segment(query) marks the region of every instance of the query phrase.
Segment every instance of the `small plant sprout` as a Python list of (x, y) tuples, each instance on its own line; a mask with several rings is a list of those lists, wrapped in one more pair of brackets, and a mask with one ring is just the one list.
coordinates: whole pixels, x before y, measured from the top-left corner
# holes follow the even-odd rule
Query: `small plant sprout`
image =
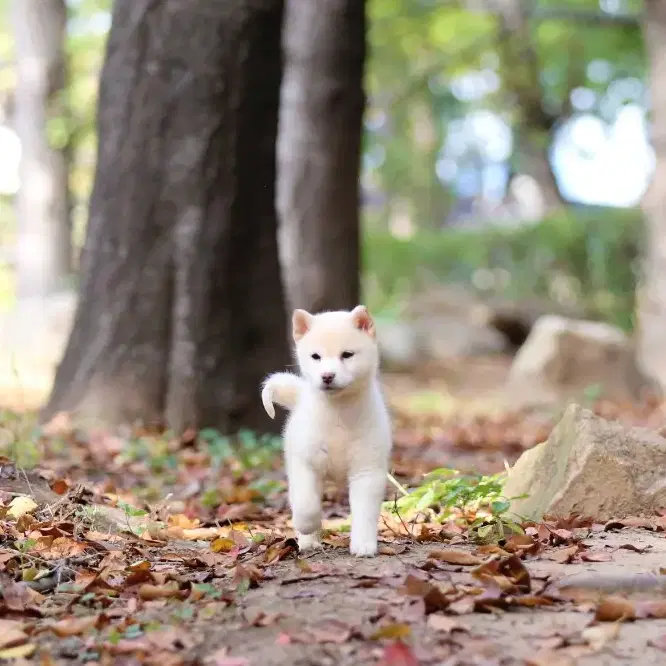
[(439, 468), (426, 475), (421, 485), (409, 492), (400, 484), (391, 478), (401, 494), (397, 499), (384, 503), (384, 510), (393, 514), (398, 513), (402, 519), (413, 520), (420, 515), (433, 522), (443, 522), (447, 520), (463, 520), (474, 535), (481, 540), (502, 540), (507, 533), (522, 533), (522, 528), (507, 516), (511, 502), (502, 495), (505, 473), (489, 476), (473, 474), (462, 474), (457, 470)]

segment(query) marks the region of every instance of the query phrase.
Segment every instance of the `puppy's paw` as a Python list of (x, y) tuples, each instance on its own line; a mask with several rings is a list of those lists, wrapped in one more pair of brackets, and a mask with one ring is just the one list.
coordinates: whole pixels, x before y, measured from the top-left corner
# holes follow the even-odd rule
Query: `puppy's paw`
[(367, 539), (363, 540), (357, 539), (359, 540), (352, 540), (350, 547), (350, 553), (357, 557), (374, 557), (377, 553), (377, 543), (376, 539)]
[(298, 543), (299, 551), (306, 551), (310, 550), (319, 549), (323, 547), (320, 540), (319, 533), (316, 532), (311, 534), (298, 534)]

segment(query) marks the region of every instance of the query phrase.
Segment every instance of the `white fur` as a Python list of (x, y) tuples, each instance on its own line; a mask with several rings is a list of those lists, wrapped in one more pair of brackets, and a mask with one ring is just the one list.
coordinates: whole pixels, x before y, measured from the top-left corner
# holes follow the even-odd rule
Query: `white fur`
[[(379, 356), (372, 321), (364, 307), (360, 306), (351, 311), (329, 312), (313, 315), (297, 309), (294, 314), (294, 337), (301, 376), (288, 373), (277, 373), (268, 377), (263, 386), (262, 400), (268, 415), (275, 417), (273, 401), (291, 410), (284, 429), (285, 457), (293, 522), (302, 549), (318, 547), (321, 524), (321, 500), (324, 477), (328, 474), (338, 481), (348, 480), (352, 520), (350, 550), (356, 556), (374, 556), (377, 551), (377, 525), (385, 488), (392, 442), (390, 421), (378, 381)], [(331, 390), (326, 390), (321, 376), (334, 373)], [(355, 353), (352, 358), (341, 359), (344, 351)], [(320, 360), (313, 359), (311, 354), (319, 354)]]

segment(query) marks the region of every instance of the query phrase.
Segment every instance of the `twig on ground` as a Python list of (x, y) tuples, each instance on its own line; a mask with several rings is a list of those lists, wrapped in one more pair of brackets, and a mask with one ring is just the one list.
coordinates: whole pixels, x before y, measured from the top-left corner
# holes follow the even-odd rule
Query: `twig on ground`
[[(413, 535), (404, 521), (398, 509), (397, 502), (397, 493), (394, 497), (394, 510), (399, 519), (402, 526), (405, 530), (407, 537), (414, 543), (418, 543), (417, 539)], [(382, 515), (382, 520), (385, 526), (394, 536), (398, 537), (402, 537), (403, 535), (397, 532), (387, 523), (386, 518)]]
[(405, 489), (403, 485), (399, 483), (391, 473), (387, 473), (387, 476), (389, 480), (395, 487), (403, 496), (408, 496), (409, 492)]

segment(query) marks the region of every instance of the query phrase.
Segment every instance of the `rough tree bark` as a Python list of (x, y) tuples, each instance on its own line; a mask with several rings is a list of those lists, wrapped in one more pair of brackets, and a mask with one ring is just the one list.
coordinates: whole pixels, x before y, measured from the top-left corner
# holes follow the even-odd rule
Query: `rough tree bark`
[(286, 4), (283, 41), (285, 57), (285, 70), (281, 97), (278, 151), (279, 174), (277, 199), (280, 218), (280, 252), (290, 306), (312, 310), (351, 308), (359, 302), (360, 251), (359, 246), (359, 181), (362, 123), (365, 101), (363, 78), (366, 49), (365, 3), (361, 0), (288, 0)]
[(638, 318), (638, 355), (645, 372), (656, 379), (666, 389), (666, 346), (663, 341), (666, 328), (666, 90), (663, 83), (666, 78), (666, 4), (661, 0), (646, 0), (645, 34), (650, 73), (652, 114), (651, 123), (652, 138), (656, 159), (656, 164), (652, 182), (642, 201), (647, 225), (643, 267), (643, 280), (637, 296)]
[(242, 427), (268, 431), (277, 427), (264, 413), (257, 390), (264, 375), (289, 363), (284, 303), (278, 258), (275, 201), (275, 147), (282, 63), (280, 45), (282, 0), (187, 0), (116, 0), (101, 81), (98, 119), (99, 155), (82, 266), (81, 293), (72, 332), (44, 418), (60, 410), (72, 410), (118, 422), (133, 419), (164, 421), (174, 429), (209, 426), (231, 433)]
[(16, 130), (22, 145), (20, 172), (21, 185), (17, 197), (18, 238), (17, 255), (17, 293), (19, 300), (30, 297), (44, 297), (62, 287), (71, 269), (71, 234), (68, 189), (68, 160), (66, 151), (55, 149), (50, 145), (47, 134), (47, 126), (50, 119), (64, 113), (63, 95), (66, 83), (66, 67), (65, 48), (67, 12), (65, 0), (14, 0), (12, 10), (15, 35), (17, 70), (17, 83), (14, 114)]

